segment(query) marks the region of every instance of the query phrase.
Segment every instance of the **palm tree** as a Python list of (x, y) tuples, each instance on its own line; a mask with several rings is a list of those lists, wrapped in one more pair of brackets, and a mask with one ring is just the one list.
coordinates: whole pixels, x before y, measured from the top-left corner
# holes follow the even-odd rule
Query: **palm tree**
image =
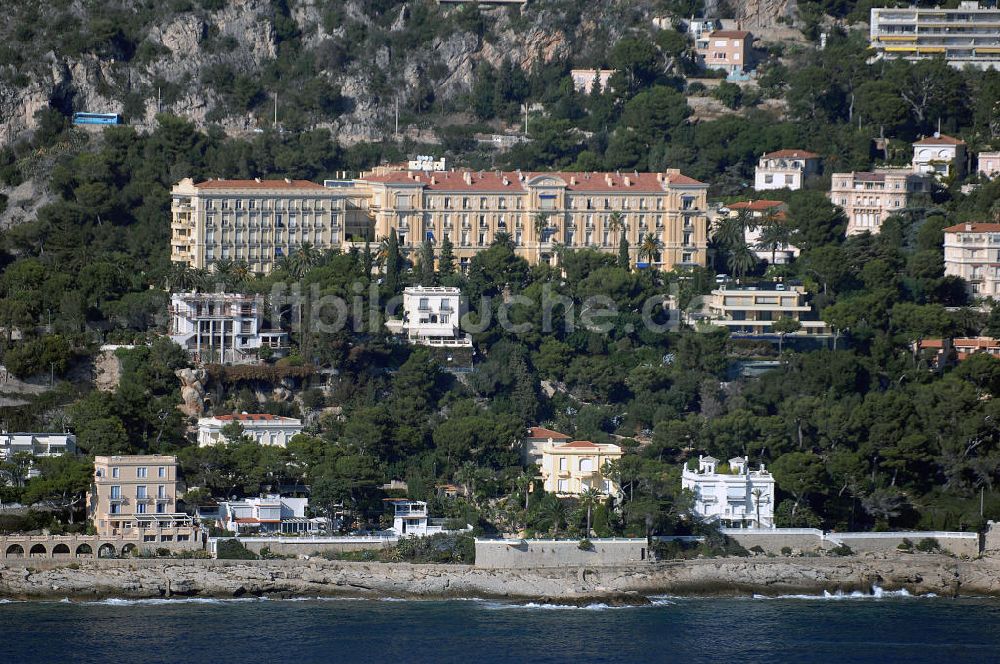
[(607, 222), (607, 228), (611, 235), (617, 235), (625, 230), (626, 227), (623, 216), (619, 211), (614, 211), (609, 216)]
[(729, 255), (727, 261), (728, 268), (735, 277), (739, 278), (744, 276), (751, 271), (757, 262), (757, 257), (745, 242), (742, 242), (729, 248)]
[(756, 512), (756, 527), (761, 529), (760, 512), (760, 501), (763, 494), (763, 490), (759, 488), (756, 488), (751, 491), (751, 493), (754, 497), (755, 506)]
[(790, 243), (792, 233), (788, 225), (780, 222), (776, 219), (771, 222), (763, 224), (760, 237), (754, 248), (764, 251), (771, 251), (771, 265), (775, 265), (776, 255), (776, 251), (785, 247)]
[(558, 537), (559, 530), (565, 521), (566, 513), (565, 505), (559, 499), (554, 496), (550, 495), (542, 505), (540, 510), (540, 514), (543, 520), (549, 524), (555, 537)]
[(214, 266), (214, 271), (216, 278), (216, 283), (226, 284), (230, 283), (232, 277), (234, 266), (234, 261), (228, 258), (223, 257), (215, 261)]
[(253, 274), (247, 262), (243, 260), (238, 260), (233, 263), (230, 278), (230, 282), (235, 290), (239, 290), (248, 283), (253, 278)]
[(656, 237), (652, 234), (646, 234), (641, 243), (638, 249), (638, 256), (641, 261), (645, 257), (647, 262), (651, 264), (660, 256), (663, 248), (663, 243)]
[(533, 225), (537, 242), (540, 244), (544, 241), (544, 233), (549, 225), (548, 215), (542, 212), (538, 212), (533, 218)]
[(602, 502), (604, 495), (593, 487), (589, 487), (580, 494), (579, 498), (580, 506), (586, 509), (586, 514), (587, 518), (586, 525), (586, 533), (585, 537), (590, 537), (591, 533), (591, 525), (592, 509), (597, 506)]
[(720, 221), (716, 226), (713, 233), (713, 240), (724, 249), (727, 250), (744, 241), (745, 231), (745, 227), (742, 220), (738, 217), (728, 217)]

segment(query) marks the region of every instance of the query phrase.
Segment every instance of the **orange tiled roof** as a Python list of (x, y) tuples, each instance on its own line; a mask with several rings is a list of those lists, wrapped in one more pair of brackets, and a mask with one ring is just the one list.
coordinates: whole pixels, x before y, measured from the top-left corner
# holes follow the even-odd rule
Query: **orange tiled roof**
[(600, 446), (590, 441), (585, 441), (579, 440), (577, 441), (573, 441), (560, 446), (560, 448), (595, 448)]
[(1000, 223), (962, 223), (944, 229), (944, 232), (952, 233), (959, 232), (985, 233), (990, 232), (1000, 232)]
[(739, 39), (745, 38), (751, 34), (749, 31), (739, 30), (716, 30), (709, 34), (709, 38), (717, 37)]
[(914, 142), (913, 145), (966, 145), (963, 140), (942, 134), (937, 135), (939, 136), (932, 136), (926, 137)]
[(287, 180), (283, 179), (269, 180), (264, 179), (256, 180), (239, 179), (235, 180), (219, 179), (213, 179), (193, 185), (199, 189), (280, 189), (325, 190), (325, 186), (306, 180)]
[(528, 431), (528, 438), (546, 439), (550, 438), (555, 439), (562, 439), (569, 440), (571, 436), (541, 427), (530, 427)]
[(820, 155), (809, 151), (796, 149), (783, 149), (781, 150), (763, 154), (763, 158), (791, 158), (810, 159), (819, 158)]
[(621, 191), (654, 193), (664, 191), (664, 182), (676, 185), (701, 185), (705, 184), (679, 173), (660, 174), (656, 173), (562, 172), (471, 171), (470, 170), (433, 172), (396, 171), (381, 175), (366, 176), (365, 181), (390, 184), (422, 186), (429, 190), (446, 191), (495, 192), (525, 192), (527, 184), (534, 179), (547, 176), (562, 179), (569, 191), (617, 192)]

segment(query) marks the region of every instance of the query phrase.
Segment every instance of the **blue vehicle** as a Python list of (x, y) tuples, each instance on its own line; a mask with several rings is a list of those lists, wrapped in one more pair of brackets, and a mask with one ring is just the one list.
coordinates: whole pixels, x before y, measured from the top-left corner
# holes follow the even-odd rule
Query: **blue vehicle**
[(72, 121), (73, 125), (119, 125), (124, 123), (121, 114), (87, 113), (89, 112), (77, 112), (73, 114)]

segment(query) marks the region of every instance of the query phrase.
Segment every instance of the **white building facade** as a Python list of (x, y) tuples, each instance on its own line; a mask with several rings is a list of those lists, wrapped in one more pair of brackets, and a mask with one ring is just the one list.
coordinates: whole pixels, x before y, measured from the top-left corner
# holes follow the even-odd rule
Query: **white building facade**
[(706, 308), (708, 317), (707, 322), (713, 325), (727, 328), (732, 335), (755, 335), (776, 334), (773, 330), (773, 323), (784, 318), (797, 320), (802, 328), (792, 335), (823, 335), (832, 333), (829, 326), (822, 320), (810, 320), (812, 308), (807, 301), (808, 294), (802, 286), (771, 283), (754, 286), (724, 287), (713, 290), (707, 299)]
[(558, 445), (570, 442), (572, 437), (558, 432), (541, 427), (529, 427), (522, 449), (522, 462), (526, 465), (542, 465), (542, 452), (544, 447), (548, 445)]
[(736, 527), (775, 528), (774, 519), (775, 484), (772, 474), (766, 471), (762, 465), (756, 470), (750, 470), (747, 457), (737, 457), (729, 460), (728, 466), (721, 466), (716, 458), (699, 456), (698, 467), (695, 471), (684, 466), (682, 473), (682, 489), (693, 491), (695, 498), (694, 513), (706, 521), (719, 521), (725, 526)]
[(801, 189), (805, 178), (819, 173), (821, 164), (819, 155), (805, 150), (785, 149), (762, 155), (755, 170), (755, 179), (754, 190), (761, 191), (779, 189), (785, 189), (796, 190)]
[(913, 149), (912, 166), (914, 172), (933, 176), (940, 179), (953, 175), (960, 176), (964, 173), (966, 156), (966, 143), (961, 140), (935, 132), (935, 135), (918, 140), (912, 144)]
[(221, 527), (225, 530), (238, 534), (251, 532), (263, 534), (275, 533), (290, 534), (317, 534), (330, 532), (332, 524), (330, 518), (320, 517), (307, 518), (308, 499), (299, 497), (282, 497), (275, 494), (265, 497), (249, 498), (238, 501), (220, 502), (218, 508), (218, 519)]
[(415, 286), (405, 288), (403, 293), (402, 310), (402, 319), (387, 320), (386, 327), (393, 333), (404, 334), (410, 343), (432, 346), (451, 347), (472, 347), (471, 335), (461, 333), (460, 325), (461, 317), (464, 312), (461, 292), (459, 288)]
[(870, 29), (871, 46), (881, 57), (914, 60), (940, 57), (953, 67), (962, 68), (969, 66), (982, 69), (1000, 69), (1000, 9), (995, 2), (990, 5), (964, 0), (957, 7), (945, 8), (941, 6), (871, 8)]
[(197, 443), (202, 447), (229, 442), (222, 433), (223, 428), (234, 423), (240, 424), (244, 435), (251, 437), (257, 444), (285, 447), (294, 436), (302, 432), (302, 423), (300, 419), (266, 414), (250, 414), (244, 413), (236, 415), (224, 415), (200, 418), (198, 422)]
[(915, 194), (931, 192), (930, 177), (907, 169), (881, 169), (871, 172), (833, 173), (831, 181), (831, 190), (829, 196), (832, 202), (843, 209), (848, 219), (846, 234), (850, 235), (868, 232), (875, 234), (879, 233), (883, 222), (890, 216), (906, 208)]
[(35, 457), (50, 457), (76, 452), (76, 438), (73, 434), (67, 433), (8, 432), (0, 432), (0, 460), (8, 460), (17, 453), (25, 453)]
[(285, 354), (289, 346), (288, 334), (280, 330), (264, 329), (264, 303), (261, 297), (230, 293), (201, 293), (192, 292), (171, 294), (169, 337), (188, 352), (194, 361), (233, 364), (256, 362), (262, 349), (267, 347), (275, 355)]
[(944, 228), (944, 259), (945, 275), (959, 277), (967, 282), (970, 295), (979, 298), (1000, 298), (1000, 223), (966, 223)]
[(542, 449), (541, 474), (545, 491), (561, 497), (577, 496), (588, 490), (594, 490), (605, 495), (617, 497), (620, 490), (617, 484), (610, 478), (604, 475), (605, 464), (621, 459), (622, 450), (619, 446), (611, 444), (597, 444), (590, 441), (572, 441), (568, 443), (544, 445)]
[(429, 519), (427, 503), (423, 501), (400, 499), (385, 499), (385, 504), (393, 506), (394, 510), (392, 531), (397, 537), (410, 536), (424, 537), (444, 532), (443, 519)]

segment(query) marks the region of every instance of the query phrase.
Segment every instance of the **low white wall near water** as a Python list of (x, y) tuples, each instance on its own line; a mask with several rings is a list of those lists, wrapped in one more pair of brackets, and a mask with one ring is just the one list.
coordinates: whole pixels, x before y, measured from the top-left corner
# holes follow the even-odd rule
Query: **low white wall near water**
[(979, 555), (981, 550), (979, 533), (970, 532), (922, 531), (870, 532), (826, 532), (816, 529), (777, 528), (773, 529), (735, 529), (722, 529), (723, 533), (748, 549), (758, 546), (768, 553), (780, 554), (784, 548), (799, 552), (823, 552), (841, 545), (847, 545), (853, 553), (897, 551), (905, 539), (915, 546), (924, 539), (935, 539), (942, 549), (956, 555), (972, 557)]

